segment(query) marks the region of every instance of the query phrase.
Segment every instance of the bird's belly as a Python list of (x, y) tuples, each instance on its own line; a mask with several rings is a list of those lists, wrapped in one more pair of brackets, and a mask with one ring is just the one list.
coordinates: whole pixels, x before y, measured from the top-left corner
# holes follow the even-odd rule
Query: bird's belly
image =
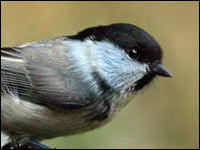
[[(42, 132), (38, 132), (38, 136), (37, 134), (35, 138), (38, 139), (42, 139), (40, 138), (47, 139), (48, 139), (60, 136), (64, 136), (82, 133), (88, 131), (98, 128), (104, 125), (113, 119), (113, 118), (117, 113), (120, 109), (115, 108), (106, 115), (106, 117), (104, 117), (105, 114), (102, 115), (104, 116), (99, 118), (99, 115), (99, 114), (94, 115), (98, 117), (91, 117), (91, 112), (86, 112), (88, 111), (82, 112), (78, 112), (78, 110), (74, 112), (66, 111), (61, 112), (53, 110), (52, 112), (52, 116), (48, 116), (47, 120), (44, 122), (40, 124), (45, 124), (46, 124), (46, 127), (44, 129), (44, 125), (42, 127), (42, 129), (40, 125), (39, 127)], [(35, 133), (34, 131), (33, 135)]]
[(39, 140), (52, 138), (60, 136), (76, 134), (91, 130), (103, 125), (108, 122), (117, 111), (110, 113), (106, 118), (102, 119), (93, 119), (90, 117), (86, 117), (92, 112), (84, 111), (83, 112), (75, 111), (57, 110), (42, 106), (36, 104), (21, 100), (16, 97), (15, 98), (7, 97), (2, 97), (1, 104), (1, 128), (3, 132), (14, 138), (21, 136), (22, 137)]
[(20, 137), (24, 137), (28, 139), (32, 139), (39, 140), (48, 139), (56, 137), (61, 136), (76, 134), (88, 131), (102, 126), (111, 120), (115, 116), (117, 112), (119, 112), (122, 106), (119, 102), (115, 103), (111, 103), (110, 107), (106, 108), (107, 105), (103, 106), (104, 110), (98, 111), (95, 113), (96, 109), (89, 109), (84, 111), (76, 110), (72, 111), (68, 110), (59, 110), (53, 109), (39, 105), (26, 101), (21, 100), (17, 97), (5, 96), (1, 96), (1, 128), (5, 133), (9, 135), (13, 138)]

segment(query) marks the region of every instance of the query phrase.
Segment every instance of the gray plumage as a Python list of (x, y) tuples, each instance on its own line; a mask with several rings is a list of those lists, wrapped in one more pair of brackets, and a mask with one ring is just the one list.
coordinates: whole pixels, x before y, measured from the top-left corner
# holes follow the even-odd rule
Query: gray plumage
[[(145, 65), (133, 61), (119, 48), (107, 42), (100, 43), (89, 40), (82, 42), (71, 40), (63, 37), (35, 43), (31, 43), (11, 48), (6, 48), (1, 50), (2, 57), (1, 58), (1, 87), (2, 109), (1, 118), (3, 131), (14, 137), (25, 137), (39, 140), (58, 136), (67, 135), (83, 132), (100, 126), (112, 118), (115, 113), (119, 111), (121, 107), (127, 103), (126, 100), (120, 101), (123, 97), (127, 95), (127, 91), (128, 87), (134, 85), (134, 82), (142, 77), (146, 71)], [(132, 76), (138, 72), (138, 78)], [(133, 65), (132, 69), (124, 67)], [(135, 67), (135, 64), (139, 64), (139, 67)], [(117, 49), (120, 53), (115, 53)], [(90, 53), (100, 53), (95, 55)], [(121, 66), (117, 61), (121, 61)], [(121, 76), (128, 79), (124, 80)]]
[(141, 29), (135, 26), (127, 24), (112, 24), (114, 25), (96, 27), (87, 29), (74, 36), (56, 38), (7, 48), (1, 48), (1, 130), (8, 135), (12, 142), (23, 143), (30, 139), (39, 140), (80, 133), (94, 129), (103, 125), (111, 120), (132, 98), (131, 96), (150, 82), (157, 75), (170, 77), (171, 75), (169, 71), (161, 65), (162, 52), (160, 47), (153, 37)]

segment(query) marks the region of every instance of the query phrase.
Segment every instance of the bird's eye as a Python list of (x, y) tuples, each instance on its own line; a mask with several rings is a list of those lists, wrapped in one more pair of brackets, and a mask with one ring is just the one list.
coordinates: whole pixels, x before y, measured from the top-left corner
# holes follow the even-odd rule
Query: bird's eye
[(138, 56), (138, 54), (136, 50), (130, 50), (129, 52), (129, 56), (132, 58), (136, 59)]

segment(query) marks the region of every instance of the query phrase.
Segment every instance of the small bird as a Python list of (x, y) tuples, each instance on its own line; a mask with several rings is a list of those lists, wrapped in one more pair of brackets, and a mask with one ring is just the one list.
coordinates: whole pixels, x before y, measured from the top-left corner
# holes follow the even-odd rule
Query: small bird
[(162, 64), (162, 50), (158, 42), (148, 33), (142, 29), (134, 25), (125, 23), (117, 23), (109, 25), (88, 28), (75, 35), (69, 36), (64, 36), (41, 41), (23, 44), (18, 46), (1, 48), (1, 129), (3, 133), (9, 136), (11, 143), (24, 144), (31, 140), (36, 141), (81, 133), (95, 129), (104, 125), (113, 119), (122, 108), (127, 105), (134, 95), (153, 80), (156, 76), (171, 77), (172, 75)]

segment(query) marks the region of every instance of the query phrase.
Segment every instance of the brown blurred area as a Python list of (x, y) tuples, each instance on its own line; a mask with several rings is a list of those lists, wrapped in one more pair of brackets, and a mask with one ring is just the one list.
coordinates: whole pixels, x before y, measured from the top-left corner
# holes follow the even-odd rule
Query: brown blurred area
[(199, 148), (199, 58), (199, 2), (186, 2), (1, 2), (1, 47), (12, 46), (28, 42), (41, 40), (64, 35), (72, 35), (85, 28), (98, 25), (104, 25), (118, 22), (122, 22), (134, 24), (144, 29), (153, 35), (158, 41), (163, 49), (164, 56), (163, 63), (173, 74), (173, 78), (162, 78), (158, 77), (153, 83), (138, 94), (130, 104), (120, 112), (120, 114), (111, 122), (102, 128), (83, 134), (68, 137), (64, 137), (43, 141), (43, 143), (49, 146), (59, 148), (127, 148), (182, 148), (195, 149)]

